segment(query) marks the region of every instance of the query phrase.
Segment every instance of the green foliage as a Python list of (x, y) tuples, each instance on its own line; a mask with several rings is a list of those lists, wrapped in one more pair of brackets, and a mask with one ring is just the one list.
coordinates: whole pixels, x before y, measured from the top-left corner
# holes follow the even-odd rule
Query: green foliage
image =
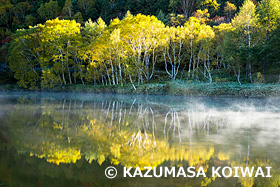
[(166, 16), (162, 10), (160, 10), (157, 16), (158, 20), (162, 21), (165, 25), (167, 25), (169, 20), (166, 18)]
[(72, 4), (72, 0), (66, 0), (65, 4), (62, 10), (63, 15), (65, 19), (71, 19), (74, 14), (73, 6)]
[(53, 19), (59, 16), (60, 12), (61, 12), (61, 8), (59, 6), (57, 1), (50, 0), (52, 1), (42, 4), (41, 5), (39, 9), (38, 8), (38, 13), (43, 20)]
[(278, 0), (262, 0), (257, 10), (259, 17), (258, 16), (260, 24), (269, 32), (275, 29), (279, 26), (280, 18), (280, 4)]
[(83, 23), (84, 22), (83, 17), (81, 12), (77, 12), (73, 17), (73, 19), (77, 21), (79, 23)]
[(39, 43), (39, 37), (38, 33), (39, 33), (41, 29), (40, 27), (36, 27), (28, 30), (19, 30), (15, 36), (10, 48), (9, 54), (9, 60), (8, 58), (10, 68), (14, 73), (15, 78), (19, 80), (18, 83), (21, 87), (33, 89), (37, 87), (40, 79), (40, 71), (37, 71), (40, 67), (39, 55), (42, 51), (38, 49)]
[(86, 20), (90, 18), (91, 17), (95, 18), (99, 15), (94, 15), (98, 13), (97, 12), (95, 5), (97, 3), (93, 0), (78, 0), (78, 8), (82, 14), (83, 16)]
[(258, 71), (256, 77), (255, 82), (258, 83), (264, 83), (264, 79), (263, 75), (259, 72)]
[[(137, 85), (158, 81), (166, 81), (180, 79), (186, 79), (191, 82), (196, 81), (208, 82), (219, 81), (224, 78), (232, 81), (234, 77), (239, 84), (249, 82), (253, 83), (257, 72), (261, 72), (264, 82), (277, 82), (279, 75), (279, 47), (277, 38), (279, 34), (280, 5), (278, 0), (263, 0), (258, 7), (250, 0), (245, 0), (242, 6), (236, 7), (241, 2), (221, 2), (204, 0), (198, 1), (175, 0), (170, 2), (153, 0), (120, 2), (95, 0), (89, 1), (80, 0), (76, 2), (70, 0), (33, 3), (26, 1), (17, 3), (4, 0), (0, 2), (0, 31), (3, 43), (8, 43), (10, 39), (9, 35), (17, 28), (25, 27), (25, 29), (16, 31), (10, 46), (9, 54), (2, 49), (3, 58), (1, 63), (5, 65), (9, 60), (9, 67), (20, 85), (27, 88), (35, 88), (39, 86), (50, 87), (58, 85), (93, 83), (95, 85), (119, 85), (130, 84), (136, 90)], [(152, 6), (143, 10), (142, 3)], [(221, 77), (219, 72), (227, 72), (227, 75)], [(239, 8), (239, 11), (232, 20), (233, 15)], [(146, 14), (140, 14), (132, 15), (139, 11)], [(43, 25), (37, 23), (47, 20)], [(152, 12), (158, 16), (148, 15)], [(37, 24), (37, 26), (26, 28), (29, 26)], [(208, 24), (216, 23), (213, 27)], [(224, 18), (217, 15), (225, 15)]]

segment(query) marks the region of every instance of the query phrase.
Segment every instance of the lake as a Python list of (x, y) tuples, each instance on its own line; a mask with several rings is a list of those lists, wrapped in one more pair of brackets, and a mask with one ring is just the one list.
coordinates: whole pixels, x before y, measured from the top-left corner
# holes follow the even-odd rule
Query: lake
[[(7, 186), (216, 186), (280, 186), (280, 98), (232, 98), (156, 96), (69, 93), (13, 92), (0, 92), (0, 185)], [(186, 170), (191, 167), (196, 174), (202, 168), (206, 176), (185, 177), (182, 175), (153, 177), (141, 177), (140, 171), (144, 174), (151, 167), (160, 174), (160, 168), (175, 168), (176, 173), (181, 168)], [(252, 177), (239, 175), (239, 177), (229, 176), (212, 176), (213, 172), (212, 168), (227, 167), (226, 175), (235, 167), (250, 168), (254, 167)], [(114, 171), (105, 170), (112, 165), (117, 171), (115, 178), (109, 179), (105, 174), (111, 175)], [(136, 172), (135, 177), (124, 177), (124, 167), (129, 168), (132, 176)], [(260, 176), (254, 177), (258, 166), (264, 170), (264, 177)], [(271, 177), (267, 177), (266, 167), (271, 167), (270, 173)]]

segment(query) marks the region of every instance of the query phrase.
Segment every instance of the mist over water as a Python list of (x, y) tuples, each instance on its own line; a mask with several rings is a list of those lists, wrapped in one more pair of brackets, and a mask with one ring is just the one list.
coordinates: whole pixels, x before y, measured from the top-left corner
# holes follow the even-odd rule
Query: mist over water
[[(280, 150), (280, 98), (228, 98), (160, 96), (94, 94), (7, 92), (0, 92), (0, 159), (1, 169), (0, 182), (16, 185), (20, 184), (33, 185), (39, 182), (45, 185), (50, 184), (60, 179), (60, 185), (80, 186), (85, 184), (122, 186), (124, 184), (140, 186), (151, 184), (183, 186), (187, 183), (190, 186), (216, 186), (220, 185), (237, 186), (248, 186), (266, 184), (273, 186), (278, 186), (280, 181)], [(209, 174), (207, 178), (181, 179), (166, 178), (152, 179), (139, 179), (135, 178), (125, 179), (120, 176), (112, 180), (106, 179), (104, 175), (105, 168), (112, 165), (120, 168), (124, 166), (131, 167), (184, 166), (203, 167)], [(247, 166), (259, 167), (272, 166), (272, 178), (225, 178), (217, 179), (211, 178), (210, 166), (246, 167)], [(28, 181), (23, 181), (21, 177), (27, 177)], [(10, 171), (5, 173), (5, 169)]]

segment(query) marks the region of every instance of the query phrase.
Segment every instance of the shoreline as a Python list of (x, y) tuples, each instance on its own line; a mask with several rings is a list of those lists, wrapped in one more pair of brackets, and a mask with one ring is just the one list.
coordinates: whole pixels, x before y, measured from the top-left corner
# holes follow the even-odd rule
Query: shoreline
[(154, 95), (168, 95), (181, 96), (218, 97), (280, 97), (280, 84), (246, 84), (240, 85), (236, 83), (229, 82), (225, 83), (187, 83), (175, 81), (176, 82), (169, 82), (160, 84), (158, 83), (142, 84), (136, 87), (136, 90), (133, 89), (132, 85), (128, 84), (123, 86), (111, 85), (105, 85), (107, 86), (99, 85), (58, 85), (54, 87), (50, 88), (44, 88), (32, 90), (28, 89), (21, 88), (15, 84), (10, 84), (0, 85), (0, 91), (14, 91), (49, 92), (60, 92), (83, 93), (93, 93), (100, 94), (104, 93), (117, 94), (131, 94)]

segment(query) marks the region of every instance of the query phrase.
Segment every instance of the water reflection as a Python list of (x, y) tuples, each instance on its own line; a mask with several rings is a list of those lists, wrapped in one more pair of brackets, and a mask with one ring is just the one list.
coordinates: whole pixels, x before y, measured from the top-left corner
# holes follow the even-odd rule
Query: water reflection
[[(72, 184), (73, 186), (90, 184), (94, 186), (103, 184), (121, 186), (126, 183), (135, 185), (136, 179), (115, 178), (113, 183), (104, 178), (104, 168), (110, 165), (133, 167), (139, 167), (143, 169), (146, 165), (151, 167), (162, 166), (185, 166), (203, 167), (207, 173), (212, 173), (208, 168), (215, 166), (245, 167), (272, 166), (272, 178), (211, 178), (209, 174), (207, 178), (183, 179), (162, 178), (158, 179), (142, 179), (136, 185), (143, 186), (150, 184), (185, 186), (186, 182), (190, 186), (231, 186), (235, 185), (250, 186), (278, 186), (280, 182), (279, 157), (280, 99), (244, 99), (222, 98), (192, 98), (157, 96), (158, 97), (79, 94), (38, 94), (0, 93), (0, 99), (1, 107), (0, 111), (1, 129), (1, 172), (0, 179), (6, 184), (12, 184), (16, 181), (20, 184), (24, 183), (12, 168), (30, 168), (33, 172), (23, 175), (27, 178), (31, 176), (36, 178), (45, 185), (50, 181), (58, 177), (64, 185)], [(27, 161), (28, 164), (15, 163), (10, 159)], [(9, 170), (10, 174), (3, 174), (5, 169)]]

